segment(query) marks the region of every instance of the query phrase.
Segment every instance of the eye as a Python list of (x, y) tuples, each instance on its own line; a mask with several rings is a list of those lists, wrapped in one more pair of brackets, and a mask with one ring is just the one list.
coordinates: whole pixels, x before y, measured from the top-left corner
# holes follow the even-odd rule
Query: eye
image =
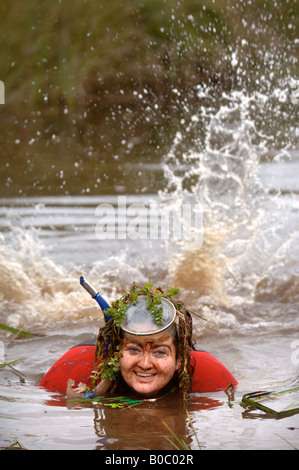
[(127, 350), (130, 354), (135, 355), (133, 354), (138, 354), (139, 352), (139, 348), (138, 348), (135, 346), (129, 346), (128, 348), (127, 346)]
[(159, 349), (159, 350), (152, 351), (154, 352), (152, 354), (156, 357), (163, 357), (167, 356), (167, 352), (164, 350)]

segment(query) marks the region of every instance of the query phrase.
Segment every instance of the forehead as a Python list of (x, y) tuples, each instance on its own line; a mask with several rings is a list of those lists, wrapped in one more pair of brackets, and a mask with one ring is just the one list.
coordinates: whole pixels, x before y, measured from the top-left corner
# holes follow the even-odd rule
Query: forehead
[(152, 345), (157, 343), (162, 344), (162, 343), (169, 344), (174, 342), (173, 337), (168, 334), (164, 332), (162, 332), (151, 335), (142, 336), (130, 334), (125, 332), (124, 335), (124, 342), (132, 342), (144, 345), (147, 344), (152, 344)]

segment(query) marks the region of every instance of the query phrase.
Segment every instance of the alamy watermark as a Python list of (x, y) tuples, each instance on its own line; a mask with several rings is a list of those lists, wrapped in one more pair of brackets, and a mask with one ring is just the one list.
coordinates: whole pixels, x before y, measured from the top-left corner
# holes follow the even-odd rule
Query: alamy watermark
[(168, 206), (162, 203), (153, 202), (146, 204), (136, 203), (128, 204), (127, 196), (118, 196), (116, 204), (103, 203), (96, 207), (95, 214), (99, 219), (96, 224), (95, 231), (96, 237), (101, 240), (109, 239), (152, 240), (170, 240), (182, 241), (185, 250), (198, 250), (202, 247), (203, 241), (203, 214), (202, 205), (198, 203), (185, 203), (175, 206)]
[(5, 89), (4, 82), (0, 80), (0, 104), (5, 104)]

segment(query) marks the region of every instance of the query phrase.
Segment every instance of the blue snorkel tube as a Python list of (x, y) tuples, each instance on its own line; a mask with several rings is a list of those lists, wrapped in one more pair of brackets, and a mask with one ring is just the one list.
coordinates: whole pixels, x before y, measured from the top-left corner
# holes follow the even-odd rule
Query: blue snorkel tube
[(85, 280), (83, 276), (81, 276), (80, 279), (80, 283), (82, 286), (91, 296), (98, 304), (102, 310), (104, 315), (105, 323), (106, 323), (110, 320), (111, 316), (107, 315), (106, 314), (106, 310), (110, 308), (109, 304), (106, 301), (100, 294), (89, 282)]
[[(85, 280), (82, 275), (80, 278), (80, 283), (82, 286), (91, 296), (98, 304), (103, 311), (105, 323), (106, 323), (111, 319), (111, 315), (107, 315), (106, 312), (110, 307), (106, 301), (100, 294), (89, 282)], [(101, 393), (105, 393), (109, 387), (111, 383), (110, 379), (101, 380), (97, 387), (100, 386), (101, 390)], [(88, 390), (83, 392), (83, 397), (86, 398), (91, 399), (95, 397), (95, 392)], [(106, 342), (106, 351), (108, 351), (109, 341), (108, 339)], [(98, 393), (100, 393), (99, 391), (98, 389)]]

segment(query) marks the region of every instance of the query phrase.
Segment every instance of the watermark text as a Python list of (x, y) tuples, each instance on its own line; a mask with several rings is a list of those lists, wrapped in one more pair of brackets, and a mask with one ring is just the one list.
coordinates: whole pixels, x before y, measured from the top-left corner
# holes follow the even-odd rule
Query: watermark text
[(147, 204), (136, 203), (128, 204), (126, 195), (117, 197), (117, 204), (112, 204), (104, 203), (97, 206), (95, 214), (99, 219), (96, 224), (95, 231), (96, 237), (101, 240), (109, 239), (152, 240), (179, 240), (184, 241), (184, 250), (198, 250), (202, 247), (203, 241), (203, 214), (202, 205), (198, 203), (184, 203), (179, 206), (171, 207), (155, 202)]

